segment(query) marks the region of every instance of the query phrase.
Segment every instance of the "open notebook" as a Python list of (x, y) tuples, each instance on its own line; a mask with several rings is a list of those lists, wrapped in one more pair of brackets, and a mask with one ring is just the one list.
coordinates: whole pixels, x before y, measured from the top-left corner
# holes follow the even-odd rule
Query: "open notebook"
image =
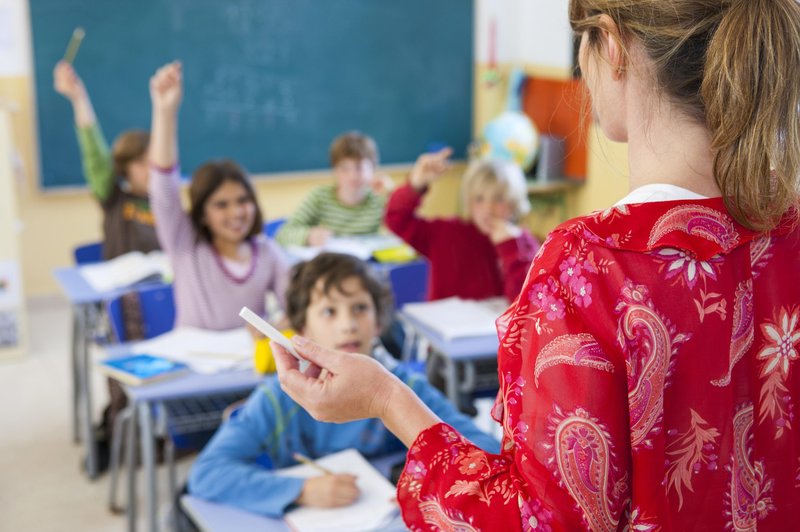
[(409, 303), (403, 306), (403, 312), (438, 333), (446, 340), (491, 335), (496, 333), (495, 321), (508, 308), (508, 302), (503, 298), (493, 298), (479, 301), (473, 300), (464, 300), (457, 297), (453, 297), (435, 301), (420, 303)]
[(138, 343), (135, 347), (134, 352), (164, 357), (173, 361), (184, 363), (197, 373), (208, 374), (251, 366), (254, 349), (254, 344), (251, 334), (243, 327), (226, 331), (213, 331), (189, 327), (180, 327), (148, 340)]
[(171, 279), (172, 275), (169, 262), (165, 254), (159, 251), (154, 251), (146, 254), (138, 251), (134, 251), (119, 256), (110, 260), (94, 264), (85, 265), (80, 267), (80, 274), (93, 289), (99, 292), (107, 292), (114, 289), (127, 287), (146, 280), (162, 280)]
[[(298, 507), (286, 513), (285, 520), (293, 530), (300, 532), (325, 531), (360, 531), (385, 530), (397, 524), (399, 517), (399, 508), (395, 500), (396, 494), (395, 487), (355, 449), (349, 449), (315, 460), (318, 464), (332, 471), (357, 475), (357, 483), (361, 493), (360, 498), (352, 505), (346, 507), (329, 509), (306, 507)], [(321, 475), (319, 471), (308, 465), (301, 465), (277, 471), (281, 475), (306, 478)]]

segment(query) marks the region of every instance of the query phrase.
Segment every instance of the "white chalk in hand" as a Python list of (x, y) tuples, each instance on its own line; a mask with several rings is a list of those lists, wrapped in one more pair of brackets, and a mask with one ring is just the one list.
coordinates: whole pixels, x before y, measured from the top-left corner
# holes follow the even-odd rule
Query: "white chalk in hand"
[(247, 307), (243, 307), (238, 315), (262, 333), (283, 347), (300, 362), (307, 362), (298, 354), (290, 340), (275, 328)]

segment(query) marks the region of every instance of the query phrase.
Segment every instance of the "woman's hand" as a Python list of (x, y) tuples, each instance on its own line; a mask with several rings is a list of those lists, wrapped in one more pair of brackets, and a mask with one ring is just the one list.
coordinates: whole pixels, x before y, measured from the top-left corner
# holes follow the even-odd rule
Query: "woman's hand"
[(165, 65), (157, 70), (150, 80), (150, 91), (153, 108), (154, 111), (161, 111), (172, 114), (176, 113), (182, 99), (182, 65), (178, 60)]
[(343, 422), (367, 418), (381, 418), (385, 415), (394, 388), (405, 385), (370, 356), (330, 350), (296, 335), (292, 341), (300, 356), (311, 363), (304, 373), (299, 370), (299, 362), (276, 342), (271, 343), (276, 362), (281, 386), (288, 395), (302, 406), (316, 419), (327, 422)]
[(327, 474), (321, 476), (309, 478), (304, 484), (301, 493), (296, 502), (301, 505), (325, 508), (329, 508), (347, 506), (353, 503), (358, 499), (360, 492), (356, 484), (356, 476), (348, 474)]
[(452, 149), (448, 147), (440, 150), (434, 153), (426, 153), (419, 156), (413, 167), (409, 177), (409, 181), (412, 187), (419, 192), (423, 190), (448, 170), (450, 164), (448, 160), (452, 153)]
[(291, 339), (300, 356), (311, 364), (303, 373), (299, 369), (299, 361), (275, 342), (271, 342), (281, 386), (286, 393), (310, 413), (317, 420), (329, 422), (343, 422), (367, 418), (377, 418), (409, 448), (422, 431), (440, 421), (413, 391), (371, 357), (326, 349), (302, 337), (296, 336)]

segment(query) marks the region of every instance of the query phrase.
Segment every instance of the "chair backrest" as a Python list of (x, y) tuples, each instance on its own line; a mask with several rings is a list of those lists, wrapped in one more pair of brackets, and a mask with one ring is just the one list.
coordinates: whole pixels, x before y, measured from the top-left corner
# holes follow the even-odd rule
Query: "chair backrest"
[[(172, 285), (147, 285), (136, 288), (132, 293), (138, 296), (139, 310), (141, 318), (142, 334), (144, 340), (167, 332), (173, 328), (175, 319), (175, 308)], [(115, 298), (107, 303), (107, 310), (112, 331), (117, 341), (124, 342), (129, 340), (126, 333), (123, 305), (123, 295)]]
[(282, 225), (286, 222), (287, 218), (276, 218), (268, 221), (263, 224), (263, 231), (266, 236), (270, 238), (274, 238), (276, 234)]
[(103, 261), (103, 249), (101, 241), (77, 246), (73, 251), (74, 260), (77, 265), (81, 265), (99, 262)]
[(395, 308), (400, 308), (406, 303), (426, 301), (428, 289), (429, 263), (425, 260), (422, 259), (400, 265), (393, 265), (389, 270), (389, 278), (392, 288), (395, 304)]

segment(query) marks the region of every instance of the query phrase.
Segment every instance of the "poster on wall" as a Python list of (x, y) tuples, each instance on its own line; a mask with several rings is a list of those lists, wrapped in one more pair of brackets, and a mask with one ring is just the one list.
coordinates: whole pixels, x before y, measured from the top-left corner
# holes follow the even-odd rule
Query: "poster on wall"
[(15, 260), (0, 261), (0, 348), (17, 346), (19, 342), (19, 310), (21, 306), (22, 289), (21, 291), (19, 265)]
[(8, 77), (23, 76), (28, 74), (28, 56), (25, 44), (26, 40), (25, 23), (23, 7), (24, 3), (18, 0), (0, 0), (0, 77)]

